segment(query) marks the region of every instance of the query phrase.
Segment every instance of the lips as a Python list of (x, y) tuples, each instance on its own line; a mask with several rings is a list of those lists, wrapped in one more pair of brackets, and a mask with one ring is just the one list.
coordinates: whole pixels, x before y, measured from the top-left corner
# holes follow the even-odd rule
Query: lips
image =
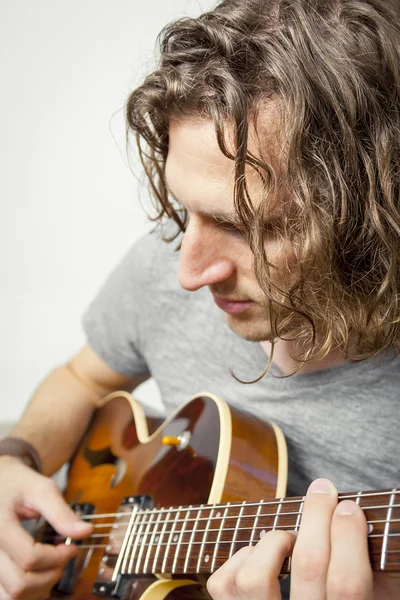
[(241, 301), (220, 297), (213, 295), (213, 299), (217, 306), (225, 312), (231, 314), (238, 314), (243, 312), (251, 307), (255, 303), (252, 301)]

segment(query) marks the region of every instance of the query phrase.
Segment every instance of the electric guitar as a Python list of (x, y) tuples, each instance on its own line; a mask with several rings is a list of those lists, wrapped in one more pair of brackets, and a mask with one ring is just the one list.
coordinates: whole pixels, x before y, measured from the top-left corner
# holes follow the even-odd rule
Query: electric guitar
[[(83, 600), (115, 597), (124, 600), (148, 600), (204, 598), (206, 578), (242, 547), (255, 544), (270, 529), (299, 530), (304, 498), (285, 498), (287, 478), (287, 448), (281, 428), (231, 406), (209, 393), (196, 395), (163, 422), (159, 419), (147, 419), (139, 403), (127, 392), (116, 392), (106, 397), (102, 408), (97, 411), (87, 432), (71, 463), (65, 493), (66, 500), (83, 518), (92, 522), (95, 528), (89, 539), (78, 542), (62, 538), (46, 523), (42, 524), (35, 535), (36, 540), (46, 543), (78, 543), (78, 556), (71, 560), (51, 596)], [(354, 499), (365, 511), (369, 527), (369, 550), (373, 570), (400, 571), (400, 487), (398, 489), (340, 494), (339, 499)], [(282, 574), (290, 573), (290, 557), (282, 566)]]

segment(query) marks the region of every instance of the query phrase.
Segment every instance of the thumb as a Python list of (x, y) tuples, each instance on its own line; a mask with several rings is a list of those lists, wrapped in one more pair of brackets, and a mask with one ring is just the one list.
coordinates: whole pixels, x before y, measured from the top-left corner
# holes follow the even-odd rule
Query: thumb
[(48, 478), (41, 476), (41, 482), (35, 482), (36, 485), (31, 488), (25, 495), (24, 501), (26, 507), (36, 511), (53, 527), (56, 532), (65, 537), (70, 537), (74, 539), (80, 539), (89, 535), (93, 529), (93, 525), (81, 519), (79, 515), (74, 512), (66, 502), (54, 481)]

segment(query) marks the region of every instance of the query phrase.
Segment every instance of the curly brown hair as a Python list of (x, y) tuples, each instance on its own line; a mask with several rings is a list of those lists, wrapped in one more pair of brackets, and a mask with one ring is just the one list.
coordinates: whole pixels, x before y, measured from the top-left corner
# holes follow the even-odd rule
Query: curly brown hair
[[(255, 275), (270, 304), (283, 301), (290, 311), (283, 325), (276, 320), (272, 325), (276, 340), (292, 321), (302, 325), (296, 332), (304, 350), (298, 358), (303, 361), (322, 357), (338, 346), (349, 360), (360, 360), (399, 345), (400, 303), (400, 0), (223, 0), (215, 9), (195, 18), (184, 18), (166, 26), (159, 35), (160, 65), (129, 97), (126, 105), (127, 135), (134, 131), (142, 163), (157, 207), (157, 219), (169, 216), (183, 232), (187, 221), (170, 200), (165, 177), (170, 119), (212, 119), (221, 151), (235, 163), (234, 204), (254, 256)], [(282, 235), (291, 243), (301, 274), (288, 290), (277, 289), (270, 279), (271, 266), (265, 248), (265, 213), (270, 201), (283, 186), (290, 197)], [(284, 164), (278, 177), (271, 163), (248, 151), (249, 128), (262, 122), (263, 107), (270, 101), (279, 104), (285, 145)], [(247, 191), (245, 166), (255, 169), (264, 184), (265, 200), (256, 210)], [(235, 152), (229, 152), (226, 142), (228, 127), (234, 128)]]

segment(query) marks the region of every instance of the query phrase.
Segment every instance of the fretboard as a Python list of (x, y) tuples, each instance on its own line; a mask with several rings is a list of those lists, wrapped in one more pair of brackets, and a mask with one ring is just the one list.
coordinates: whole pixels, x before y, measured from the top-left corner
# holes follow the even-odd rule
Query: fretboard
[[(105, 562), (114, 567), (122, 574), (141, 574), (160, 573), (177, 574), (212, 573), (242, 547), (255, 545), (269, 530), (287, 530), (298, 531), (300, 527), (305, 497), (298, 497), (253, 502), (232, 503), (146, 510), (121, 514), (119, 528), (118, 558), (115, 552), (115, 541), (107, 546)], [(338, 498), (355, 500), (364, 511), (367, 519), (370, 558), (373, 570), (400, 571), (400, 489), (342, 494)], [(282, 574), (290, 572), (290, 559), (286, 559), (282, 569)]]

